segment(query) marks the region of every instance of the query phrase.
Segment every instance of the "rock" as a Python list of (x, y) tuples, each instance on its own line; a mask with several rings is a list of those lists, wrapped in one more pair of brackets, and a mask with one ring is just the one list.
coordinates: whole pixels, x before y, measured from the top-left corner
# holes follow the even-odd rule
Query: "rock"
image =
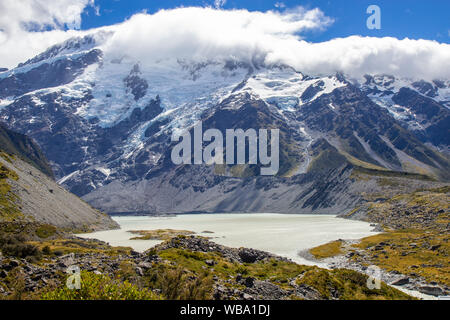
[(31, 280), (36, 282), (37, 281), (41, 280), (43, 276), (42, 274), (36, 274), (32, 276), (31, 279)]
[(58, 265), (63, 268), (66, 268), (70, 266), (75, 264), (74, 255), (73, 253), (65, 255), (64, 255), (59, 258), (59, 260)]
[(418, 288), (419, 292), (430, 295), (437, 296), (444, 295), (445, 292), (441, 287), (437, 286), (425, 285)]
[(218, 264), (213, 260), (206, 260), (205, 263), (209, 266), (215, 266), (213, 265)]
[(244, 285), (248, 288), (250, 288), (254, 286), (254, 284), (255, 278), (249, 277), (248, 277), (244, 279)]
[(250, 295), (246, 293), (244, 293), (242, 297), (244, 300), (253, 300), (253, 297)]
[(255, 280), (253, 286), (250, 288), (245, 289), (247, 293), (257, 297), (262, 297), (263, 299), (274, 300), (279, 300), (284, 298), (288, 296), (289, 294), (288, 292), (282, 289), (274, 284), (270, 282), (266, 281)]
[(137, 265), (141, 268), (145, 270), (151, 269), (152, 268), (152, 264), (149, 262), (143, 261), (145, 262), (141, 262)]
[(438, 245), (434, 245), (430, 247), (430, 250), (434, 251), (440, 248), (441, 246), (439, 243)]
[(8, 272), (4, 270), (1, 270), (0, 273), (0, 278), (6, 278), (8, 274)]
[(228, 289), (225, 287), (221, 285), (220, 285), (216, 287), (213, 294), (214, 299), (219, 300), (228, 298)]
[(391, 283), (391, 285), (403, 286), (404, 285), (409, 283), (409, 278), (407, 277), (403, 277), (401, 278), (400, 278)]
[(16, 260), (11, 260), (9, 264), (9, 266), (13, 268), (19, 266), (19, 262)]
[(139, 257), (140, 255), (140, 253), (136, 251), (132, 250), (130, 253), (132, 257)]
[(7, 264), (2, 267), (7, 271), (9, 271), (13, 269), (14, 268), (19, 266), (19, 262), (16, 260), (12, 260)]
[(144, 273), (142, 269), (143, 268), (137, 267), (135, 269), (137, 275), (142, 276), (144, 276)]
[(243, 263), (253, 263), (257, 261), (259, 257), (258, 252), (257, 252), (254, 250), (245, 248), (241, 248), (238, 254), (241, 259)]

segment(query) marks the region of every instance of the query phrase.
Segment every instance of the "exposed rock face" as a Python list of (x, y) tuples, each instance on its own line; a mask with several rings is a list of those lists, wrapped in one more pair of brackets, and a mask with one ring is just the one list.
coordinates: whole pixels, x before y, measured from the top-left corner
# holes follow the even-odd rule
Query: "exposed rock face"
[(430, 98), (428, 94), (424, 96), (414, 90), (407, 88), (403, 88), (392, 97), (393, 101), (399, 105), (407, 107), (414, 113), (415, 117), (422, 124), (422, 130), (416, 130), (417, 136), (423, 141), (447, 148), (450, 144), (449, 132), (450, 124), (450, 111)]
[(48, 163), (46, 158), (40, 149), (33, 140), (25, 135), (9, 130), (0, 123), (0, 150), (7, 153), (15, 155), (19, 157), (23, 160), (34, 166), (42, 172), (49, 176), (49, 177), (53, 178), (53, 173), (51, 168)]
[(146, 80), (141, 78), (140, 76), (141, 72), (140, 73), (139, 65), (135, 65), (128, 76), (124, 79), (124, 82), (126, 86), (131, 92), (133, 94), (135, 101), (139, 101), (138, 100), (146, 95), (148, 87), (148, 84)]
[(15, 202), (23, 217), (17, 217), (17, 219), (24, 219), (51, 225), (68, 230), (88, 231), (90, 230), (94, 231), (118, 228), (118, 225), (108, 216), (92, 208), (86, 203), (57, 184), (49, 177), (41, 172), (31, 165), (17, 158), (11, 163), (0, 157), (0, 164), (15, 172), (18, 176), (18, 180), (8, 180), (8, 184), (12, 187), (11, 192), (18, 197)]

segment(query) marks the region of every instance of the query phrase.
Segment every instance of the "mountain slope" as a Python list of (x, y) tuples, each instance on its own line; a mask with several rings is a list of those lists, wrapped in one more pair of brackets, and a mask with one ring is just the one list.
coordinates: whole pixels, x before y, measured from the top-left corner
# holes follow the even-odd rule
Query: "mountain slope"
[[(110, 34), (73, 39), (52, 48), (16, 68), (0, 74), (0, 118), (8, 127), (30, 136), (38, 143), (49, 160), (59, 183), (98, 208), (111, 212), (249, 211), (272, 210), (279, 212), (330, 212), (350, 210), (361, 198), (360, 185), (350, 178), (354, 170), (367, 170), (381, 174), (407, 172), (412, 177), (448, 181), (450, 177), (448, 147), (450, 84), (447, 79), (429, 82), (418, 79), (399, 79), (392, 76), (368, 75), (363, 79), (350, 79), (341, 74), (315, 76), (307, 75), (286, 65), (264, 65), (257, 59), (247, 62), (234, 60), (194, 61), (166, 59), (151, 65), (143, 65), (125, 55), (120, 58), (109, 53), (103, 44)], [(280, 128), (280, 170), (276, 177), (257, 177), (259, 166), (244, 166), (210, 167), (201, 165), (190, 167), (173, 165), (170, 160), (171, 134), (175, 131), (191, 130), (197, 120), (203, 120), (204, 128), (233, 129)], [(43, 78), (38, 87), (34, 86), (37, 71)]]
[[(54, 181), (31, 165), (17, 158), (7, 157), (7, 159), (0, 157), (0, 164), (2, 168), (7, 170), (13, 174), (15, 178), (5, 181), (11, 187), (7, 195), (14, 205), (11, 205), (10, 210), (5, 214), (4, 207), (0, 208), (1, 213), (0, 218), (1, 221), (29, 221), (53, 225), (65, 230), (77, 231), (101, 230), (115, 228), (119, 226), (106, 215), (92, 208), (86, 203), (57, 184)], [(6, 184), (3, 178), (2, 185)]]
[(44, 155), (37, 145), (28, 137), (24, 135), (10, 130), (0, 123), (0, 150), (7, 153), (16, 155), (28, 163), (31, 164), (51, 178), (53, 178), (53, 172)]
[(65, 230), (76, 231), (98, 230), (114, 228), (118, 225), (106, 215), (92, 208), (86, 203), (57, 184), (50, 175), (42, 172), (38, 168), (42, 167), (51, 171), (41, 151), (27, 136), (13, 132), (0, 126), (0, 196), (0, 222), (20, 221), (25, 222), (34, 222), (52, 225)]

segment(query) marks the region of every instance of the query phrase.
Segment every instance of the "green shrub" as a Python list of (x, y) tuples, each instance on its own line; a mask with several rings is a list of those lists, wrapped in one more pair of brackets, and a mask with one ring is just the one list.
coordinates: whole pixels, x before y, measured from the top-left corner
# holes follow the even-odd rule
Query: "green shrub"
[(57, 249), (58, 250), (54, 250), (53, 253), (55, 256), (61, 256), (65, 253), (61, 250)]
[(242, 265), (239, 265), (236, 269), (236, 273), (244, 275), (247, 275), (249, 272), (248, 268)]
[(42, 294), (42, 300), (158, 300), (160, 297), (148, 289), (140, 289), (136, 286), (126, 281), (124, 282), (120, 282), (113, 280), (107, 276), (83, 271), (81, 274), (81, 288), (78, 290), (72, 290), (66, 287), (61, 288)]
[(297, 285), (307, 285), (313, 288), (319, 292), (322, 299), (358, 300), (367, 300), (404, 299), (413, 299), (413, 298), (402, 292), (383, 283), (381, 283), (381, 289), (372, 289), (368, 288), (367, 283), (368, 276), (352, 270), (342, 269), (327, 270), (323, 269), (315, 268), (304, 273), (302, 277), (297, 280)]
[(26, 299), (25, 282), (25, 277), (21, 270), (18, 268), (14, 268), (10, 273), (7, 280), (9, 285), (9, 289), (12, 293), (11, 294), (8, 298), (12, 300), (22, 300)]
[(156, 287), (160, 289), (164, 297), (169, 300), (204, 300), (211, 299), (213, 288), (213, 282), (211, 276), (206, 273), (206, 272), (199, 275), (191, 274), (186, 272), (180, 267), (173, 269), (166, 267), (159, 269), (156, 278)]
[(50, 237), (56, 234), (57, 230), (58, 229), (54, 226), (45, 224), (40, 226), (36, 229), (36, 235), (40, 238), (45, 239)]
[(52, 253), (50, 247), (47, 245), (42, 248), (42, 253), (46, 255), (50, 255)]
[(19, 258), (24, 258), (34, 261), (32, 262), (39, 260), (41, 257), (41, 252), (38, 247), (33, 245), (24, 243), (26, 239), (21, 235), (5, 235), (0, 238), (0, 249), (5, 256), (9, 256)]

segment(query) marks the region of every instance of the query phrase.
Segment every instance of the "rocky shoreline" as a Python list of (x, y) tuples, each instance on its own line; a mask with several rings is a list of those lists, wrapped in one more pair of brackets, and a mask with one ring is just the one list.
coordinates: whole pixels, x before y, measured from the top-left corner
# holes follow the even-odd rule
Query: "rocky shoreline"
[[(398, 192), (386, 198), (381, 199), (374, 196), (368, 197), (366, 202), (349, 213), (341, 215), (340, 218), (353, 219), (370, 222), (379, 235), (358, 240), (341, 240), (339, 254), (333, 254), (319, 261), (331, 268), (347, 268), (361, 272), (367, 273), (367, 265), (380, 265), (381, 280), (406, 292), (429, 299), (450, 295), (450, 289), (448, 281), (449, 255), (450, 215), (449, 207), (450, 199), (450, 185), (442, 184), (434, 188), (420, 188), (410, 193), (404, 193)], [(303, 252), (305, 259), (315, 260), (314, 256), (308, 252)], [(363, 245), (357, 244), (364, 241)]]
[[(436, 300), (440, 296), (446, 296), (450, 294), (450, 288), (444, 285), (440, 285), (435, 282), (428, 282), (424, 279), (420, 277), (413, 277), (402, 274), (396, 271), (391, 272), (380, 268), (376, 277), (387, 284), (396, 288), (404, 292), (420, 299), (431, 300)], [(299, 252), (299, 256), (310, 261), (324, 265), (330, 269), (336, 269), (343, 268), (352, 270), (366, 274), (370, 276), (375, 276), (372, 271), (373, 270), (366, 266), (372, 263), (368, 260), (363, 260), (363, 262), (357, 262), (350, 260), (355, 254), (364, 257), (364, 250), (357, 250), (357, 252), (350, 252), (343, 255), (339, 255), (323, 259), (315, 259), (308, 249), (303, 251)], [(360, 241), (358, 240), (339, 240), (343, 242), (343, 246), (350, 246)]]

